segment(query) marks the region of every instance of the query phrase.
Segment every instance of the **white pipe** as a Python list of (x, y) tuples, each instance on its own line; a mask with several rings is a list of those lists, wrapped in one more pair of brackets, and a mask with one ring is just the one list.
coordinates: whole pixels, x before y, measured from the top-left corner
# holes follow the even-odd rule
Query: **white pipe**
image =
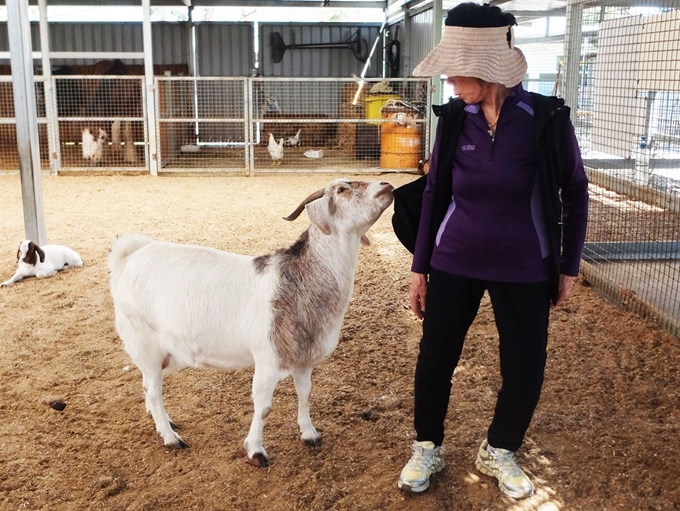
[(57, 118), (56, 99), (52, 85), (51, 64), (48, 21), (47, 18), (47, 0), (39, 0), (39, 7), (40, 15), (39, 24), (43, 79), (44, 95), (47, 124), (48, 150), (50, 168), (52, 172), (56, 174), (60, 166), (59, 145), (59, 135)]
[(148, 139), (149, 145), (147, 155), (149, 169), (152, 176), (158, 176), (158, 149), (156, 135), (155, 94), (156, 94), (154, 82), (152, 42), (152, 28), (150, 16), (150, 0), (142, 0), (143, 16), (143, 38), (146, 102), (146, 114), (148, 130)]
[(371, 59), (374, 53), (378, 43), (382, 35), (384, 28), (386, 24), (386, 19), (382, 24), (378, 34), (364, 66), (360, 75), (359, 87), (354, 97), (352, 104), (354, 106), (357, 104), (358, 98), (364, 85), (364, 78), (369, 66), (370, 66)]

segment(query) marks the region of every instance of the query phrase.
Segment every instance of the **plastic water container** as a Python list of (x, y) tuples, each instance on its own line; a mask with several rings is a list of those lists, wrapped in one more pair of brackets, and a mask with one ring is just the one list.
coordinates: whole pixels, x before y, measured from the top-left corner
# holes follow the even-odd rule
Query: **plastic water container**
[(324, 154), (323, 150), (308, 150), (303, 153), (305, 157), (312, 158), (322, 158)]

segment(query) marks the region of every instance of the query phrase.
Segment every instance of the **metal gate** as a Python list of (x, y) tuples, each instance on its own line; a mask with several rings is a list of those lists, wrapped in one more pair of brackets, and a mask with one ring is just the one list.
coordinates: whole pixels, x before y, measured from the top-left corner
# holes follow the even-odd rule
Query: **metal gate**
[(158, 77), (156, 81), (157, 138), (159, 143), (160, 172), (239, 172), (247, 174), (278, 172), (376, 172), (416, 170), (419, 160), (426, 156), (429, 143), (429, 79), (370, 80), (321, 78), (226, 78)]
[(53, 76), (53, 87), (57, 116), (56, 123), (51, 121), (50, 126), (55, 131), (58, 142), (56, 149), (57, 171), (147, 171), (149, 167), (148, 132), (145, 110), (146, 98), (143, 77), (133, 76), (89, 76)]
[(156, 79), (156, 108), (159, 172), (249, 172), (248, 147), (251, 141), (248, 128), (248, 103), (249, 93), (248, 80), (243, 78), (213, 77), (165, 77)]

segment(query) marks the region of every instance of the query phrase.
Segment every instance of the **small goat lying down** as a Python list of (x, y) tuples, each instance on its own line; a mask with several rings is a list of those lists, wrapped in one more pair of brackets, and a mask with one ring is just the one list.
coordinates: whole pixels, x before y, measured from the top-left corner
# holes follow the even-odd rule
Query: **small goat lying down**
[(84, 265), (81, 258), (74, 250), (67, 247), (58, 245), (45, 245), (41, 247), (29, 240), (25, 240), (20, 243), (17, 253), (18, 267), (16, 273), (8, 280), (0, 284), (0, 287), (9, 286), (27, 277), (34, 277), (42, 278), (51, 276), (67, 267), (75, 267)]
[(165, 444), (180, 448), (187, 447), (164, 409), (162, 397), (162, 375), (188, 367), (235, 370), (255, 365), (252, 389), (254, 414), (245, 445), (249, 462), (256, 466), (267, 467), (269, 461), (262, 443), (263, 428), (271, 408), (273, 392), (281, 380), (292, 374), (298, 397), (298, 421), (302, 440), (308, 445), (320, 445), (321, 438), (312, 424), (309, 411), (312, 369), (331, 354), (337, 345), (340, 329), (352, 292), (360, 242), (368, 243), (364, 235), (393, 200), (392, 185), (381, 182), (352, 182), (337, 180), (308, 197), (286, 220), (294, 220), (306, 208), (311, 225), (291, 247), (256, 257), (233, 254), (210, 248), (162, 242), (135, 235), (125, 235), (114, 242), (108, 259), (117, 330), (127, 352), (142, 373), (146, 405)]

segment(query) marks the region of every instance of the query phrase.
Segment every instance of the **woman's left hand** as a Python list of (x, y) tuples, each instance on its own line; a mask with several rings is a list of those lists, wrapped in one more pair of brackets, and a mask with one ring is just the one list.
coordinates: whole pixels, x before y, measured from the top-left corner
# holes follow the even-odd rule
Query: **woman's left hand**
[(567, 275), (561, 274), (559, 278), (558, 298), (556, 305), (560, 305), (565, 302), (568, 298), (570, 294), (572, 287), (576, 277)]

